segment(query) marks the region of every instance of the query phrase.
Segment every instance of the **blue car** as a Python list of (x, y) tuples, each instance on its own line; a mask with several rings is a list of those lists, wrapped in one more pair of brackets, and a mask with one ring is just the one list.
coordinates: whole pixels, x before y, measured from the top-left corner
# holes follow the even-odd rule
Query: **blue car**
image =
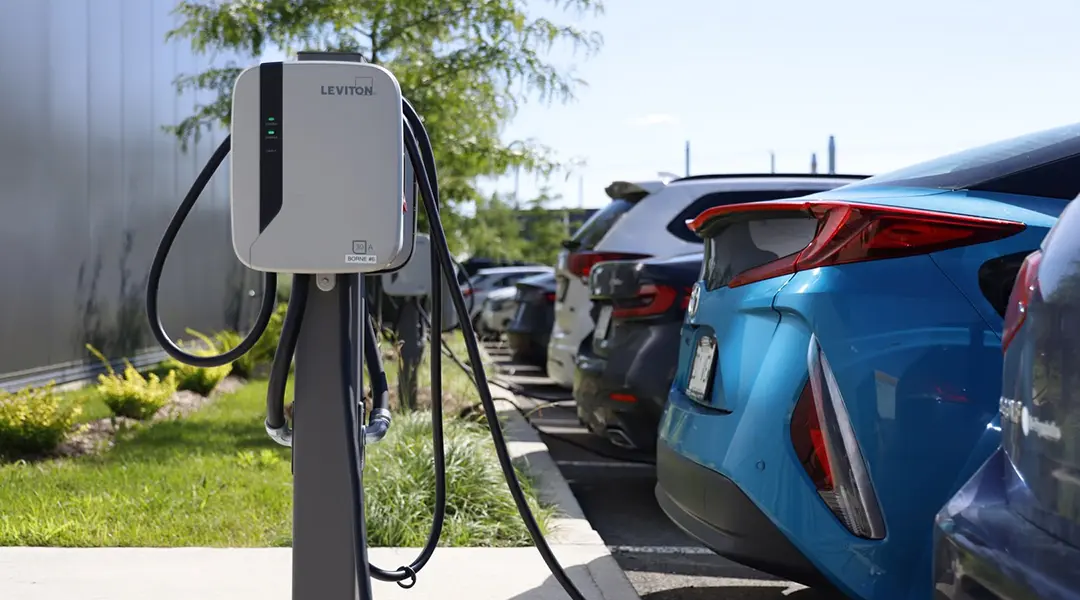
[(681, 336), (679, 363), (659, 429), (656, 497), (671, 520), (717, 553), (763, 571), (856, 598), (879, 600), (927, 598), (932, 585), (933, 523), (937, 511), (998, 447), (1001, 433), (987, 425), (997, 416), (1002, 368), (1001, 341), (1008, 298), (1024, 258), (1037, 248), (1068, 202), (1080, 192), (1080, 123), (1002, 141), (801, 198), (723, 206), (704, 211), (691, 226), (706, 241), (702, 277), (694, 286)]
[(952, 600), (1080, 599), (1080, 206), (1070, 204), (1039, 250), (1026, 258), (1008, 306), (1003, 343), (1004, 369), (1000, 409), (1002, 445), (938, 514), (935, 532), (935, 596)]

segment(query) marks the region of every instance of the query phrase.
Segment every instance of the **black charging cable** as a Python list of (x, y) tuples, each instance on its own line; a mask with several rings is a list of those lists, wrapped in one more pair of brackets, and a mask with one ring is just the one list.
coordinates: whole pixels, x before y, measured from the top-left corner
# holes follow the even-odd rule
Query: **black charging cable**
[[(479, 347), (464, 296), (459, 286), (449, 286), (451, 299), (459, 318), (470, 363), (480, 366), (473, 370), (476, 386), (484, 408), (487, 424), (493, 440), (498, 459), (509, 489), (522, 520), (543, 560), (554, 577), (573, 600), (586, 600), (564, 571), (544, 537), (528, 503), (515, 471), (498, 418), (498, 414), (484, 371)], [(425, 168), (422, 152), (432, 155), (430, 140), (419, 116), (406, 100), (403, 105), (405, 119), (413, 131), (404, 136), (406, 150), (413, 163), (428, 219), (432, 245), (444, 275), (450, 280), (454, 275), (454, 263), (445, 235), (431, 181)], [(432, 342), (433, 346), (432, 359), (441, 356), (441, 335), (434, 335)], [(433, 305), (433, 315), (441, 311), (441, 304)], [(433, 290), (440, 288), (437, 278), (433, 278)]]
[(146, 299), (145, 306), (152, 334), (167, 354), (183, 363), (199, 367), (215, 367), (231, 363), (243, 356), (256, 344), (265, 331), (276, 307), (277, 291), (277, 274), (272, 272), (264, 273), (261, 305), (253, 327), (237, 346), (217, 355), (204, 356), (187, 352), (169, 337), (161, 320), (158, 306), (160, 282), (168, 254), (184, 221), (213, 175), (230, 151), (231, 135), (223, 140), (201, 171), (164, 231), (152, 261), (147, 281)]

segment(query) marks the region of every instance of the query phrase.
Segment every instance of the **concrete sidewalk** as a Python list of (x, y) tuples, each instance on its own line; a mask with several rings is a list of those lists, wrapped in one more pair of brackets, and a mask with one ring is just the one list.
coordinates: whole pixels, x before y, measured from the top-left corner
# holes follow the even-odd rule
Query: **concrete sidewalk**
[[(0, 548), (0, 598), (12, 600), (291, 600), (291, 549), (215, 549), (193, 548), (157, 549), (94, 549)], [(568, 597), (549, 572), (535, 548), (439, 548), (419, 575), (415, 586), (408, 590), (391, 583), (373, 582), (373, 596), (381, 600), (418, 600), (432, 598), (471, 600), (564, 600)], [(585, 545), (553, 547), (573, 583), (591, 600), (619, 600), (637, 595), (626, 596), (629, 583), (604, 549)], [(370, 562), (391, 569), (415, 559), (417, 549), (370, 549)]]
[[(84, 549), (32, 548), (0, 548), (0, 597), (4, 600), (189, 600), (291, 600), (291, 549), (121, 548)], [(511, 456), (534, 477), (542, 500), (558, 507), (560, 514), (547, 538), (567, 574), (588, 600), (638, 600), (638, 596), (597, 532), (592, 528), (541, 438), (508, 401), (498, 402), (505, 420), (504, 431)], [(413, 588), (405, 590), (396, 585), (373, 581), (375, 598), (393, 600), (440, 598), (451, 600), (563, 600), (568, 598), (535, 548), (438, 548)], [(411, 562), (419, 551), (414, 549), (372, 548), (368, 559), (379, 567), (391, 569)], [(493, 396), (508, 398), (506, 390), (493, 389)]]

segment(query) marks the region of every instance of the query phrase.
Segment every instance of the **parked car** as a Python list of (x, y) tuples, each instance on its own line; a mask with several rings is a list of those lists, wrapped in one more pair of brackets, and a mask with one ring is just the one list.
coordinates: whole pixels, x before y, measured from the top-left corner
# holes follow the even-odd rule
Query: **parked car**
[(920, 597), (931, 587), (933, 516), (989, 456), (997, 440), (987, 425), (997, 411), (1002, 367), (1000, 346), (1007, 300), (1024, 256), (1036, 249), (1067, 203), (1080, 192), (1080, 126), (1076, 124), (998, 142), (803, 198), (716, 207), (695, 218), (691, 227), (706, 240), (703, 279), (695, 284), (682, 337), (679, 364), (659, 430), (656, 494), (661, 507), (674, 522), (719, 553), (755, 568), (814, 586), (833, 586), (852, 598), (883, 600)]
[(617, 447), (654, 451), (658, 425), (676, 369), (682, 325), (693, 285), (699, 279), (703, 258), (702, 252), (665, 259), (602, 262), (592, 267), (589, 285), (592, 303), (592, 318), (596, 325), (591, 343), (578, 354), (573, 392), (579, 419), (594, 433), (607, 439)]
[(1009, 300), (1003, 332), (1004, 368), (998, 414), (1002, 445), (937, 515), (935, 531), (935, 597), (951, 600), (996, 599), (1000, 600), (1080, 598), (1080, 341), (1080, 207), (1074, 202), (1066, 209), (1037, 252), (1026, 257)]
[(508, 286), (493, 290), (487, 294), (480, 313), (480, 325), (479, 329), (487, 333), (498, 335), (506, 332), (509, 325), (516, 311), (516, 298), (518, 291), (517, 286)]
[(478, 318), (484, 302), (489, 293), (497, 289), (512, 286), (523, 278), (545, 273), (553, 273), (553, 268), (545, 266), (512, 266), (481, 269), (468, 278), (468, 282), (461, 285), (462, 292), (469, 307), (471, 317), (474, 321), (474, 325), (479, 325)]
[(516, 285), (518, 292), (515, 298), (515, 314), (507, 330), (508, 342), (515, 360), (526, 363), (543, 366), (546, 362), (548, 344), (554, 319), (554, 308), (556, 284), (554, 274), (548, 273), (520, 280)]
[(564, 242), (565, 250), (559, 253), (556, 269), (557, 282), (556, 321), (552, 332), (548, 355), (547, 372), (557, 385), (572, 388), (576, 368), (575, 357), (588, 340), (594, 326), (587, 284), (590, 269), (598, 262), (650, 258), (664, 258), (702, 251), (701, 240), (687, 228), (686, 221), (713, 206), (766, 199), (795, 197), (830, 189), (859, 180), (863, 176), (841, 175), (815, 175), (752, 174), (748, 175), (705, 175), (649, 181), (616, 181), (604, 190), (612, 200), (580, 228), (570, 240)]

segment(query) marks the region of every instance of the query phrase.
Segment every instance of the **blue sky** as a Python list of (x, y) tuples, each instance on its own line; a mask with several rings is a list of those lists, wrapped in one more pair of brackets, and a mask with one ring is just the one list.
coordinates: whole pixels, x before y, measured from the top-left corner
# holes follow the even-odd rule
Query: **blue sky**
[[(601, 31), (606, 41), (599, 55), (586, 60), (561, 50), (550, 58), (589, 82), (571, 105), (526, 104), (504, 133), (505, 139), (534, 138), (556, 149), (563, 158), (580, 157), (587, 162), (567, 180), (559, 176), (546, 183), (563, 196), (562, 205), (578, 206), (580, 176), (585, 207), (606, 204), (603, 187), (615, 179), (655, 176), (658, 171), (684, 173), (684, 142), (691, 142), (691, 172), (766, 172), (771, 149), (776, 152), (777, 171), (808, 172), (811, 152), (818, 152), (819, 171), (824, 171), (828, 135), (836, 135), (838, 172), (874, 174), (994, 140), (1080, 120), (1080, 3), (1070, 0), (907, 0), (896, 2), (865, 0), (743, 0), (608, 0), (606, 14), (578, 24)], [(520, 179), (520, 198), (534, 197), (542, 183), (523, 173)], [(513, 175), (483, 185), (487, 190), (514, 191)]]

